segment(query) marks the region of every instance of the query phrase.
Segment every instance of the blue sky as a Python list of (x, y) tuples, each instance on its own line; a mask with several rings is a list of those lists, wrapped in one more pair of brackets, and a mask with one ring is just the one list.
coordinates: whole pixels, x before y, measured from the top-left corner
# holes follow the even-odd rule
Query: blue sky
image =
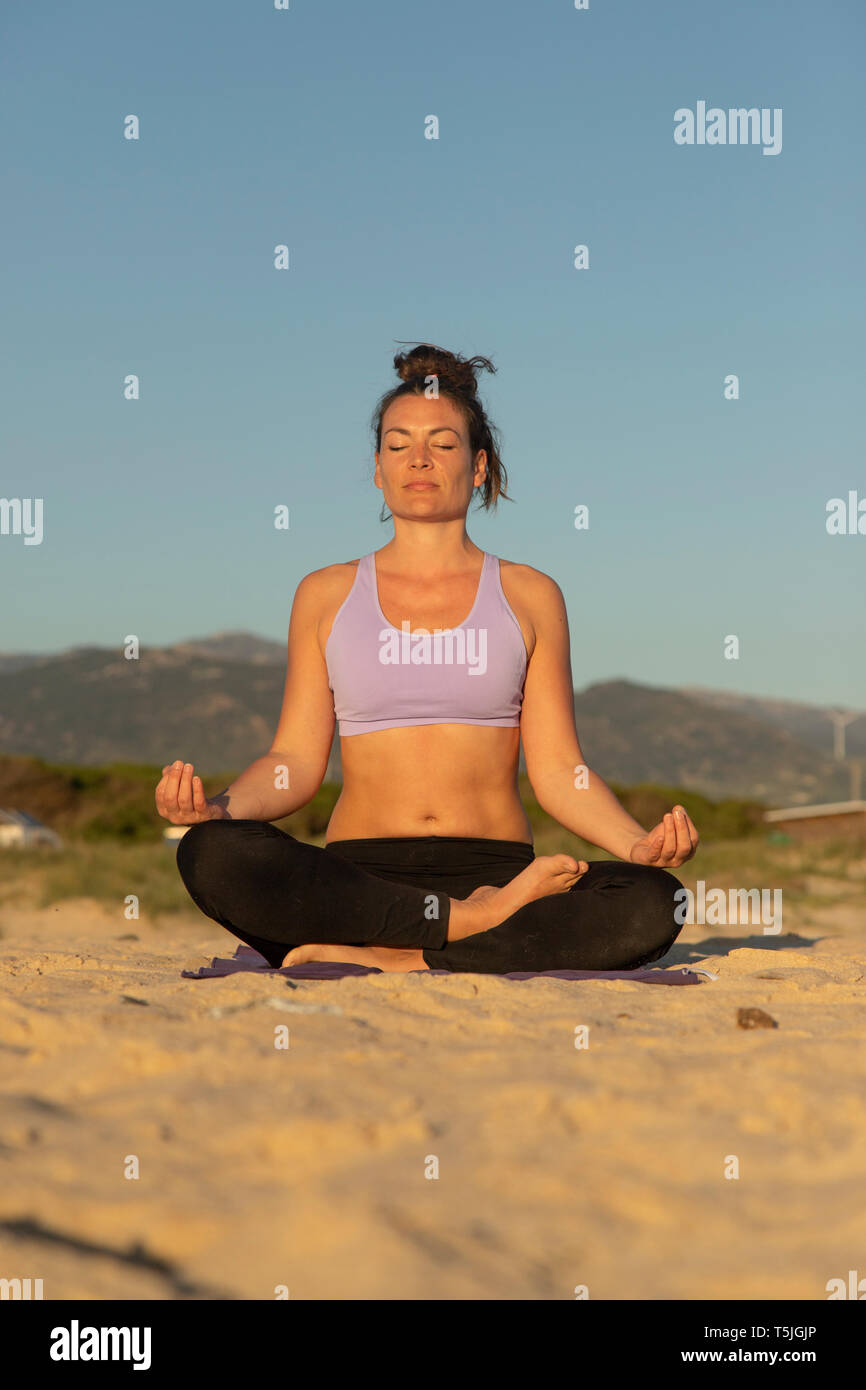
[[(45, 4), (7, 9), (1, 21), (4, 361), (2, 370), (3, 496), (44, 498), (43, 544), (0, 535), (1, 650), (52, 650), (91, 642), (117, 647), (132, 632), (147, 646), (238, 627), (283, 640), (296, 584), (307, 571), (385, 545), (368, 423), (377, 396), (395, 382), (391, 360), (400, 340), (426, 340), (495, 359), (498, 375), (482, 377), (483, 396), (500, 431), (514, 504), (469, 520), (477, 545), (551, 573), (569, 602), (575, 685), (621, 676), (661, 686), (691, 684), (864, 707), (866, 535), (829, 537), (824, 526), (827, 499), (866, 493), (863, 439), (864, 326), (862, 96), (866, 11), (859, 2), (711, 3), (527, 3), (451, 0), (438, 4), (296, 0), (282, 13), (263, 0), (159, 0), (142, 6)], [(676, 146), (673, 112), (698, 103), (783, 109), (782, 152), (766, 157), (759, 146)], [(290, 506), (290, 531), (273, 530), (273, 506)], [(140, 376), (141, 400), (123, 399), (126, 374)], [(576, 504), (590, 505), (590, 530), (574, 531)], [(276, 244), (290, 246), (290, 270), (272, 268)], [(727, 373), (740, 376), (740, 400), (722, 398)], [(590, 246), (590, 269), (573, 269), (575, 244)], [(723, 659), (726, 634), (740, 636), (740, 660)], [(139, 116), (140, 140), (122, 138), (126, 115)], [(439, 117), (440, 139), (423, 138), (427, 115)]]

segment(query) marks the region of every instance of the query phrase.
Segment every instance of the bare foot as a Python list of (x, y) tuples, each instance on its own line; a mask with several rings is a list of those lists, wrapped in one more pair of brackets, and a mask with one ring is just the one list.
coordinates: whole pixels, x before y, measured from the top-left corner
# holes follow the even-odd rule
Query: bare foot
[[(538, 898), (566, 891), (588, 871), (588, 863), (564, 854), (549, 856), (538, 856), (504, 888), (483, 885), (464, 900), (451, 898), (447, 941), (456, 941), (498, 925), (525, 904)], [(421, 949), (323, 944), (305, 944), (288, 951), (282, 962), (283, 967), (315, 961), (338, 961), (358, 964), (390, 972), (408, 972), (428, 969)]]
[(305, 944), (289, 951), (282, 961), (282, 967), (298, 965), (313, 961), (333, 961), (353, 963), (391, 972), (406, 972), (429, 969), (423, 958), (423, 950), (381, 947), (358, 947), (329, 944)]
[(528, 902), (547, 896), (568, 891), (588, 870), (588, 861), (578, 861), (565, 854), (537, 857), (519, 874), (502, 888), (483, 886), (476, 890), (466, 900), (451, 899), (447, 940), (454, 941), (487, 930), (503, 921)]

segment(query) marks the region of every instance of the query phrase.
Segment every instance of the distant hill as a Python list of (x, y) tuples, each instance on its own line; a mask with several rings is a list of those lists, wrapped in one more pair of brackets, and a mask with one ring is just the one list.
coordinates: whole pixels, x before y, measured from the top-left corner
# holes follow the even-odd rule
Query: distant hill
[(231, 661), (248, 662), (259, 665), (279, 665), (285, 671), (287, 656), (287, 640), (278, 642), (241, 631), (229, 631), (215, 634), (209, 638), (194, 639), (175, 645), (173, 650)]
[[(727, 711), (755, 716), (784, 729), (801, 742), (828, 756), (833, 754), (833, 724), (830, 717), (831, 709), (842, 707), (821, 706), (768, 697), (758, 697), (697, 687), (683, 687), (683, 692)], [(845, 729), (845, 752), (852, 757), (866, 757), (866, 709)]]
[[(169, 650), (255, 664), (286, 665), (287, 641), (279, 642), (242, 631), (217, 632), (210, 636), (174, 644)], [(90, 651), (105, 651), (106, 649), (80, 646), (71, 648), (62, 653), (0, 653), (0, 674), (21, 670), (49, 661)]]
[(207, 654), (197, 642), (162, 648), (143, 648), (139, 660), (127, 660), (117, 651), (86, 647), (15, 670), (0, 672), (0, 752), (33, 755), (55, 761), (94, 765), (125, 761), (161, 764), (179, 757), (193, 762), (204, 772), (239, 769), (268, 749), (279, 712), (286, 666), (254, 659), (232, 660)]
[[(119, 762), (158, 764), (180, 757), (192, 761), (203, 774), (240, 770), (269, 747), (279, 713), (285, 669), (285, 645), (243, 632), (228, 632), (160, 648), (144, 648), (138, 661), (126, 661), (118, 650), (82, 646), (61, 654), (0, 654), (0, 753), (30, 755), (58, 762), (98, 766)], [(608, 780), (627, 785), (650, 782), (689, 787), (711, 798), (750, 797), (781, 805), (846, 798), (849, 793), (849, 773), (832, 759), (832, 727), (823, 707), (701, 689), (661, 689), (622, 679), (591, 685), (574, 696), (580, 743), (589, 762)], [(866, 751), (865, 718), (846, 732), (849, 752)], [(339, 778), (339, 754), (336, 739), (327, 776)]]
[(56, 659), (57, 654), (39, 653), (0, 653), (0, 674), (21, 669), (38, 664), (46, 660)]
[(849, 791), (849, 770), (796, 737), (781, 724), (760, 716), (760, 701), (755, 701), (748, 711), (730, 710), (705, 697), (618, 680), (593, 685), (575, 695), (576, 720), (582, 750), (591, 766), (596, 766), (606, 780), (630, 783), (666, 781), (693, 788), (709, 796), (742, 795), (782, 805), (847, 798)]

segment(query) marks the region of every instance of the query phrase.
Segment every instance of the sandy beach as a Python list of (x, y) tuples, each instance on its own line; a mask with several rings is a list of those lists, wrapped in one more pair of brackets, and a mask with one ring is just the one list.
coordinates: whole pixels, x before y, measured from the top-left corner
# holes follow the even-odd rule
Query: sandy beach
[[(0, 1275), (43, 1279), (45, 1299), (273, 1299), (282, 1287), (294, 1299), (571, 1299), (582, 1285), (591, 1299), (827, 1299), (826, 1281), (866, 1267), (866, 1216), (862, 1195), (866, 1148), (865, 913), (828, 892), (825, 904), (807, 914), (787, 913), (783, 935), (761, 935), (759, 929), (688, 927), (662, 966), (699, 965), (719, 977), (690, 987), (664, 988), (619, 981), (511, 981), (481, 975), (389, 975), (291, 983), (277, 976), (187, 980), (180, 973), (233, 953), (234, 939), (199, 915), (132, 921), (93, 900), (66, 901), (41, 910), (6, 903), (2, 912), (0, 1058), (5, 1096), (0, 1137)], [(760, 1008), (779, 1025), (744, 1029), (736, 1021), (740, 1008)], [(277, 1048), (275, 1029), (288, 1027), (288, 1047)], [(589, 1046), (574, 1046), (583, 1025)]]

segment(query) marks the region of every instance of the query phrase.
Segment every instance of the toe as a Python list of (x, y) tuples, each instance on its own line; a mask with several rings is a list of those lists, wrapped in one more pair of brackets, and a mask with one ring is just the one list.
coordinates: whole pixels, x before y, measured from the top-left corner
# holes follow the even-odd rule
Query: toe
[(283, 967), (303, 964), (311, 960), (316, 958), (313, 953), (321, 948), (312, 945), (307, 944), (294, 948), (288, 952), (283, 961)]

